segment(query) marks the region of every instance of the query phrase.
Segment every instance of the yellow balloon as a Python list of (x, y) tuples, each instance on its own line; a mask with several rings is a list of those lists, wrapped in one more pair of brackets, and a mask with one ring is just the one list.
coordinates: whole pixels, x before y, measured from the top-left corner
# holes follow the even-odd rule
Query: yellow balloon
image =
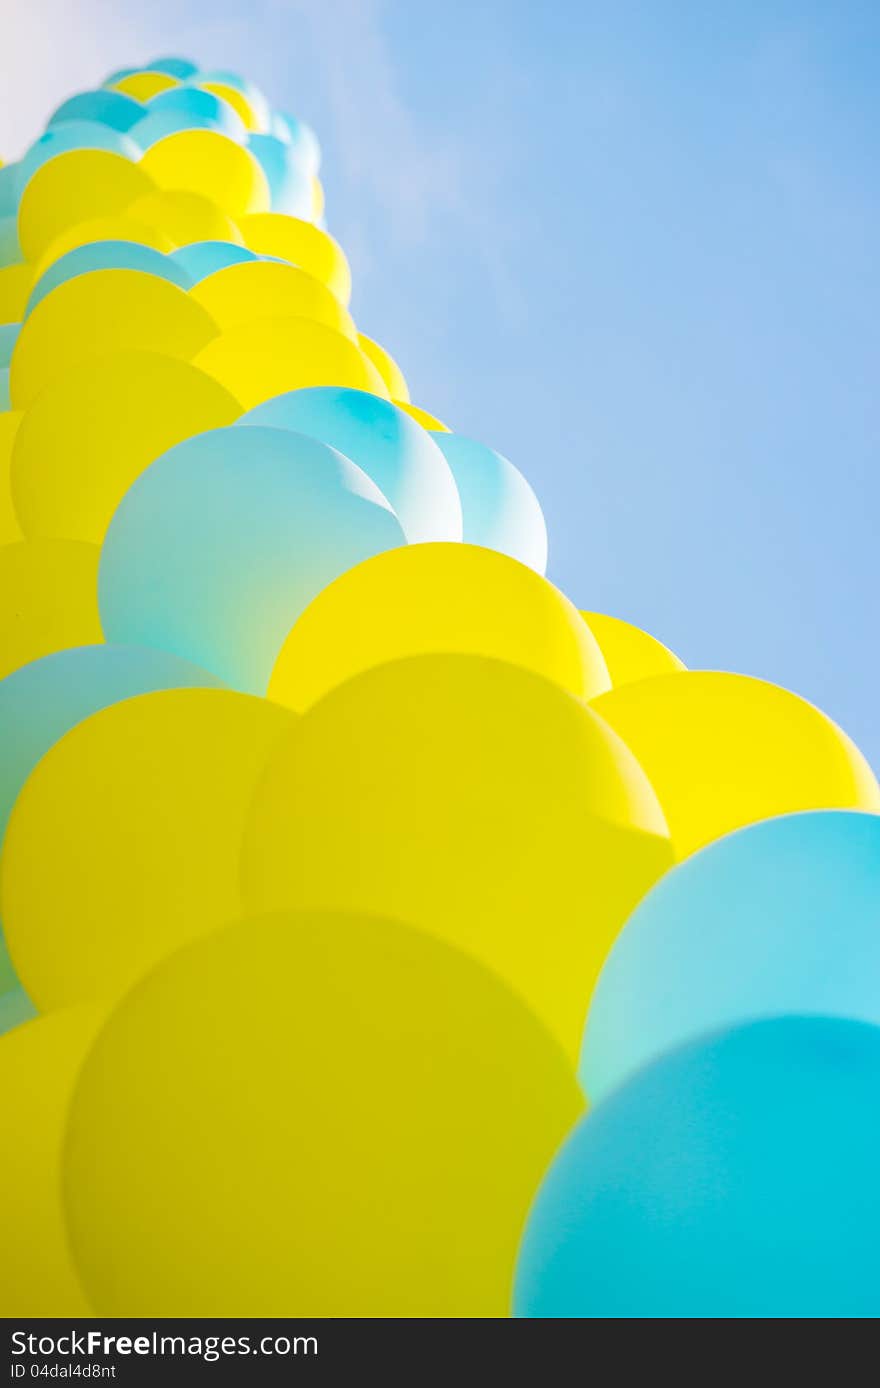
[(148, 246), (163, 252), (168, 252), (175, 249), (175, 242), (161, 230), (129, 215), (120, 215), (81, 222), (67, 229), (54, 239), (34, 267), (34, 284), (62, 256), (72, 249), (99, 241), (120, 240)]
[(195, 364), (219, 381), (248, 409), (286, 391), (315, 386), (334, 385), (363, 390), (387, 398), (386, 388), (377, 371), (350, 338), (320, 322), (300, 317), (280, 317), (239, 324), (216, 337), (194, 358)]
[(138, 219), (162, 235), (171, 248), (203, 241), (222, 241), (242, 245), (242, 237), (235, 222), (220, 209), (215, 202), (199, 193), (183, 190), (168, 190), (152, 193), (134, 203), (129, 210), (131, 217)]
[(32, 262), (38, 260), (60, 234), (82, 221), (119, 216), (136, 200), (152, 191), (155, 186), (143, 163), (137, 164), (114, 152), (100, 149), (76, 149), (59, 154), (39, 167), (27, 183), (21, 197), (18, 216), (19, 240), (25, 257)]
[(613, 687), (651, 677), (685, 669), (683, 662), (656, 638), (634, 625), (615, 617), (585, 610), (581, 614), (599, 644), (605, 659)]
[(410, 402), (409, 390), (402, 372), (397, 364), (387, 351), (366, 335), (358, 333), (358, 342), (362, 350), (376, 367), (385, 382), (391, 399), (400, 404)]
[(423, 543), (385, 551), (345, 572), (314, 599), (295, 623), (278, 657), (269, 686), (270, 698), (301, 711), (348, 678), (380, 664), (411, 656), (438, 653), (472, 654), (506, 661), (549, 678), (576, 696), (588, 698), (611, 687), (601, 649), (574, 606), (550, 582), (519, 562), (495, 551), (461, 543)]
[(239, 89), (219, 81), (208, 81), (199, 84), (202, 90), (209, 92), (225, 101), (237, 114), (248, 131), (260, 132), (263, 128), (262, 123), (254, 107), (243, 92)]
[(146, 102), (160, 93), (181, 85), (180, 80), (162, 72), (146, 70), (130, 74), (111, 84), (111, 88), (142, 102)]
[(408, 400), (392, 397), (394, 403), (404, 410), (427, 430), (437, 432), (450, 432), (449, 427), (427, 411), (413, 404)]
[(137, 270), (107, 269), (80, 275), (59, 285), (37, 305), (23, 326), (13, 353), (10, 374), (10, 393), (14, 408), (26, 408), (51, 381), (73, 367), (123, 349), (146, 349), (186, 360), (193, 358), (219, 331), (208, 313), (184, 291), (167, 280)]
[(333, 914), (291, 914), (244, 921), (174, 955), (119, 1004), (86, 1063), (72, 1104), (64, 1177), (65, 1203), (76, 1263), (97, 1313), (110, 1316), (485, 1318), (508, 1316), (515, 1259), (525, 1217), (546, 1165), (584, 1109), (571, 1068), (544, 1028), (498, 979), (466, 956), (398, 922)]
[(329, 233), (309, 222), (280, 213), (267, 212), (243, 218), (239, 223), (245, 245), (258, 254), (274, 256), (299, 266), (328, 286), (344, 306), (348, 307), (351, 296), (351, 275), (348, 262), (342, 250)]
[(26, 536), (58, 536), (101, 544), (114, 511), (130, 486), (151, 462), (184, 438), (233, 423), (241, 412), (239, 404), (215, 379), (186, 362), (150, 352), (122, 351), (69, 370), (54, 380), (32, 403), (16, 436), (12, 465), (12, 487), (18, 514)]
[(23, 540), (23, 533), (13, 504), (11, 486), (11, 462), (14, 442), (22, 416), (20, 412), (8, 411), (0, 413), (0, 546), (6, 546)]
[(303, 270), (287, 264), (268, 261), (247, 261), (228, 266), (199, 281), (189, 293), (224, 330), (264, 318), (291, 317), (304, 318), (323, 323), (355, 341), (357, 336), (354, 324), (348, 312), (325, 285)]
[(733, 829), (774, 816), (804, 810), (844, 808), (880, 811), (880, 789), (869, 766), (851, 740), (822, 712), (798, 696), (770, 683), (736, 674), (701, 671), (681, 671), (625, 685), (599, 697), (590, 704), (631, 748), (652, 783), (663, 808), (677, 853), (681, 858)]
[(5, 1317), (84, 1317), (92, 1314), (71, 1256), (62, 1201), (62, 1157), (68, 1108), (79, 1073), (103, 1016), (92, 1009), (75, 1009), (26, 1022), (0, 1037), (0, 1188), (0, 1240), (5, 1254), (0, 1262), (0, 1303)]
[(498, 972), (532, 1007), (575, 1059), (593, 982), (617, 931), (641, 896), (673, 860), (662, 813), (647, 779), (620, 740), (583, 703), (534, 673), (499, 661), (464, 655), (433, 655), (398, 661), (353, 677), (307, 711), (276, 752), (255, 797), (245, 838), (243, 876), (246, 908), (256, 912), (292, 907), (355, 910), (403, 919), (473, 954)]
[(0, 678), (42, 656), (68, 647), (98, 643), (103, 640), (97, 601), (97, 575), (100, 552), (95, 546), (63, 540), (43, 540), (0, 547)]
[(267, 700), (215, 688), (189, 688), (147, 694), (112, 705), (78, 724), (46, 753), (21, 791), (8, 825), (0, 867), (0, 900), (7, 945), (19, 978), (39, 1010), (48, 1011), (97, 996), (118, 994), (161, 957), (201, 932), (240, 915), (238, 871), (239, 849), (247, 808), (273, 747), (290, 727), (294, 715)]
[(312, 194), (312, 216), (317, 223), (323, 215), (325, 210), (325, 194), (322, 182), (317, 175), (313, 175), (311, 180)]
[(21, 263), (0, 268), (0, 323), (20, 322), (23, 317), (33, 280), (33, 270), (29, 264)]
[(228, 216), (236, 219), (265, 211), (270, 205), (269, 186), (261, 166), (248, 150), (229, 137), (217, 131), (191, 128), (168, 135), (148, 148), (139, 165), (161, 189), (185, 190), (203, 195), (214, 202)]

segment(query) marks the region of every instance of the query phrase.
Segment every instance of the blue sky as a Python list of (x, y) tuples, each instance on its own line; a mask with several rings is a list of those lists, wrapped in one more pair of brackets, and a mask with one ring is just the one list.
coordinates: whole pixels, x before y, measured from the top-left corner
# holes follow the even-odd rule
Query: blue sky
[(312, 121), (324, 145), (329, 224), (352, 259), (358, 324), (395, 352), (417, 400), (457, 429), (502, 449), (526, 472), (543, 502), (550, 534), (550, 575), (579, 605), (614, 612), (654, 631), (692, 665), (737, 670), (779, 681), (826, 708), (880, 766), (877, 651), (880, 394), (880, 182), (877, 174), (879, 7), (874, 4), (558, 0), (541, 8), (531, 0), (247, 0), (152, 0), (151, 5), (91, 0), (7, 0), (0, 78), (8, 97), (6, 149), (13, 154), (61, 95), (99, 79), (108, 68), (173, 50), (247, 72), (274, 102)]

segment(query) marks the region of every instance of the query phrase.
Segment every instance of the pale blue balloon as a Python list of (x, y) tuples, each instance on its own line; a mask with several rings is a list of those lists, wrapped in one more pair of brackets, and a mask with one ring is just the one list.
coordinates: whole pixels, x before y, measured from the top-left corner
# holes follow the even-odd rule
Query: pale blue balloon
[(235, 689), (264, 694), (277, 654), (296, 618), (319, 592), (343, 571), (379, 552), (406, 543), (403, 530), (385, 498), (366, 473), (333, 448), (305, 436), (279, 429), (230, 427), (200, 434), (175, 446), (147, 469), (126, 494), (113, 518), (104, 543), (99, 574), (99, 602), (103, 628), (109, 640), (145, 644), (168, 650), (212, 670)]
[(247, 139), (247, 131), (242, 120), (229, 104), (211, 93), (190, 87), (178, 87), (159, 94), (151, 100), (144, 116), (131, 130), (131, 135), (145, 149), (169, 135), (188, 129), (205, 129), (214, 130), (242, 143)]
[(547, 563), (547, 532), (543, 513), (535, 493), (520, 471), (504, 456), (483, 444), (450, 432), (432, 431), (432, 436), (447, 458), (458, 486), (463, 516), (463, 537), (465, 542), (505, 553), (544, 575)]
[(198, 66), (190, 60), (174, 56), (170, 57), (162, 57), (148, 63), (147, 67), (151, 71), (161, 72), (184, 81), (197, 78), (198, 74)]
[(699, 1034), (752, 1019), (788, 1013), (813, 1013), (853, 1018), (880, 1024), (880, 817), (854, 811), (820, 811), (783, 816), (743, 828), (707, 846), (665, 875), (640, 903), (615, 942), (594, 991), (585, 1028), (579, 1075), (591, 1100), (601, 1099), (642, 1065)]
[(297, 155), (303, 162), (307, 171), (317, 176), (321, 163), (321, 149), (316, 135), (308, 124), (289, 114), (275, 113), (270, 124), (271, 133), (290, 144)]
[(235, 427), (256, 425), (293, 430), (323, 441), (347, 456), (370, 477), (393, 507), (409, 543), (435, 540), (460, 541), (462, 537), (462, 513), (455, 482), (447, 462), (430, 435), (403, 410), (374, 394), (349, 388), (329, 386), (301, 389), (271, 399), (241, 416)]
[(184, 267), (173, 256), (135, 242), (110, 240), (93, 242), (76, 247), (63, 255), (48, 268), (33, 287), (24, 314), (25, 319), (44, 298), (62, 283), (83, 274), (106, 269), (124, 269), (140, 271), (166, 280), (187, 291), (194, 281)]
[(19, 199), (18, 190), (18, 161), (0, 166), (0, 218), (16, 217)]
[(0, 218), (0, 268), (5, 268), (22, 262), (24, 258), (19, 241), (18, 232), (17, 218), (14, 214), (9, 216)]
[(0, 367), (8, 367), (11, 362), (12, 353), (20, 331), (20, 324), (13, 323), (9, 324), (0, 324)]
[(8, 367), (0, 367), (0, 412), (11, 410), (11, 401), (9, 385), (9, 379), (10, 373)]
[(190, 278), (192, 284), (196, 283), (219, 270), (234, 264), (261, 259), (257, 254), (245, 247), (223, 241), (208, 241), (194, 243), (178, 248), (169, 254), (168, 258), (177, 264)]
[(0, 995), (0, 1036), (37, 1016), (37, 1011), (22, 987), (18, 985)]
[(583, 1119), (561, 1149), (542, 1184), (528, 1220), (519, 1257), (514, 1299), (515, 1315), (530, 1318), (723, 1319), (875, 1318), (880, 1315), (878, 1157), (880, 1146), (880, 1029), (865, 1023), (820, 1017), (790, 1017), (733, 1028), (678, 1049), (637, 1073)]
[(77, 149), (99, 149), (111, 152), (136, 162), (140, 159), (142, 151), (134, 136), (134, 127), (128, 135), (95, 120), (77, 119), (53, 125), (27, 150), (18, 167), (18, 180), (19, 194), (23, 193), (30, 179), (41, 166), (58, 155)]
[(265, 96), (260, 89), (235, 71), (224, 69), (212, 69), (200, 73), (197, 79), (199, 83), (215, 82), (237, 89), (247, 100), (262, 128), (268, 129), (271, 121), (271, 109)]
[(262, 167), (269, 185), (272, 211), (279, 212), (311, 222), (313, 213), (313, 198), (311, 177), (299, 159), (295, 156), (292, 146), (273, 135), (250, 133), (247, 138), (247, 146)]
[[(84, 120), (99, 122), (118, 131), (127, 132), (146, 112), (145, 104), (124, 93), (110, 90), (101, 89), (77, 94), (64, 101), (51, 116), (47, 126), (51, 128), (66, 122)], [(126, 75), (135, 70), (131, 69), (118, 76)]]

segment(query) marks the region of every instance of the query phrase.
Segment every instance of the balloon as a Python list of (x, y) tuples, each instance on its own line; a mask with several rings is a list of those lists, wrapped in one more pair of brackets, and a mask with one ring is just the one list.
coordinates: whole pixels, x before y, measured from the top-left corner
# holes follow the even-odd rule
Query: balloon
[(11, 409), (11, 399), (9, 387), (9, 368), (4, 367), (0, 369), (0, 413), (9, 412)]
[(327, 230), (323, 215), (325, 210), (325, 195), (323, 186), (318, 176), (312, 176), (311, 181), (312, 198), (311, 215), (313, 221), (320, 226), (322, 230)]
[(271, 132), (291, 145), (308, 170), (316, 176), (319, 172), (321, 161), (321, 152), (317, 138), (313, 130), (304, 122), (293, 116), (275, 113), (272, 119)]
[[(15, 983), (14, 974), (3, 946), (0, 950), (0, 1036), (20, 1026), (38, 1015), (24, 990)], [(8, 963), (8, 980), (6, 967)]]
[(160, 140), (182, 130), (201, 129), (215, 130), (243, 144), (247, 137), (247, 132), (239, 116), (227, 103), (199, 88), (178, 87), (161, 94), (151, 101), (142, 118), (132, 129), (131, 134), (144, 151)]
[(112, 151), (131, 161), (136, 161), (140, 158), (141, 150), (135, 139), (100, 122), (92, 120), (74, 120), (51, 126), (30, 147), (19, 164), (18, 179), (19, 189), (23, 191), (32, 175), (46, 162), (64, 152), (79, 149), (100, 149)]
[(290, 146), (273, 135), (253, 133), (247, 137), (247, 147), (260, 164), (268, 181), (270, 192), (270, 205), (272, 210), (310, 221), (313, 211), (313, 190), (310, 176), (297, 159)]
[(245, 813), (271, 750), (295, 716), (271, 703), (221, 689), (186, 688), (147, 693), (112, 704), (80, 722), (46, 752), (21, 791), (9, 820), (3, 849), (0, 900), (8, 950), (21, 981), (41, 1011), (50, 1011), (93, 996), (118, 994), (166, 954), (202, 932), (239, 915), (238, 856)]
[(437, 431), (433, 436), (449, 462), (460, 494), (463, 517), (463, 539), (470, 543), (496, 549), (517, 559), (544, 574), (547, 562), (547, 531), (540, 505), (527, 480), (504, 456), (473, 440), (449, 432)]
[(198, 193), (182, 190), (152, 193), (131, 205), (131, 216), (166, 233), (174, 246), (217, 240), (240, 243), (241, 236), (234, 222), (210, 199)]
[(145, 152), (140, 166), (161, 189), (194, 191), (215, 202), (227, 216), (235, 219), (267, 210), (269, 203), (269, 190), (266, 178), (257, 160), (242, 146), (220, 132), (208, 130), (185, 130), (168, 136), (154, 144)]
[(128, 351), (113, 354), (69, 370), (46, 388), (31, 405), (14, 440), (12, 467), (12, 491), (21, 527), (26, 536), (62, 536), (101, 545), (114, 512), (131, 485), (154, 460), (185, 438), (232, 423), (241, 412), (236, 400), (213, 379), (188, 363), (152, 352)]
[[(197, 65), (188, 59), (173, 56), (151, 61), (148, 65), (149, 70), (167, 74), (183, 81), (196, 76), (198, 72)], [(166, 93), (161, 93), (155, 100), (161, 100)]]
[(589, 626), (601, 648), (607, 664), (613, 687), (650, 677), (669, 673), (686, 668), (679, 658), (657, 639), (638, 627), (615, 617), (594, 612), (582, 612), (582, 616)]
[[(109, 243), (124, 244), (148, 248), (160, 253), (170, 253), (175, 246), (170, 237), (154, 226), (126, 215), (122, 216), (99, 218), (78, 223), (57, 236), (33, 267), (33, 284), (40, 282), (59, 260), (64, 259), (71, 251)], [(141, 268), (137, 265), (129, 266), (122, 262), (118, 265), (98, 266), (92, 268)]]
[(97, 589), (98, 550), (95, 546), (63, 540), (45, 540), (26, 543), (14, 543), (0, 547), (0, 679), (33, 659), (70, 646), (100, 642), (103, 638), (98, 612)]
[(181, 1316), (487, 1317), (507, 1314), (517, 1242), (533, 1189), (555, 1148), (579, 1116), (583, 1104), (561, 1052), (525, 1007), (492, 975), (458, 952), (396, 922), (354, 916), (293, 914), (246, 921), (213, 934), (164, 963), (116, 1009), (84, 1068), (72, 1107), (64, 1179), (65, 1204), (76, 1263), (97, 1314)]
[(28, 264), (16, 264), (6, 267), (0, 267), (0, 321), (5, 323), (20, 322), (26, 305), (32, 279), (32, 270)]
[(111, 84), (112, 89), (130, 96), (141, 102), (147, 102), (156, 95), (178, 85), (180, 80), (165, 73), (141, 70), (123, 76)]
[(411, 656), (447, 652), (473, 654), (506, 661), (547, 677), (580, 698), (609, 687), (607, 670), (600, 649), (571, 603), (554, 586), (530, 569), (496, 552), (462, 544), (435, 543), (410, 545), (381, 553), (340, 575), (315, 597), (294, 625), (277, 658), (269, 686), (270, 697), (287, 706), (303, 710), (350, 677), (387, 662)]
[(170, 258), (186, 272), (194, 283), (228, 266), (257, 260), (255, 253), (241, 245), (231, 245), (225, 242), (208, 241), (182, 246), (173, 252)]
[(110, 240), (90, 243), (76, 247), (57, 259), (35, 283), (28, 300), (24, 316), (26, 319), (40, 301), (61, 284), (78, 275), (101, 269), (120, 269), (135, 270), (159, 276), (185, 290), (189, 289), (192, 282), (185, 270), (175, 260), (150, 246), (123, 240)]
[(385, 387), (377, 371), (350, 338), (314, 319), (302, 317), (276, 317), (238, 324), (215, 337), (194, 359), (195, 363), (223, 384), (248, 410), (283, 393), (308, 387), (334, 385), (386, 395)]
[(0, 268), (18, 264), (22, 261), (23, 257), (18, 239), (17, 220), (15, 215), (0, 218)]
[(16, 216), (18, 205), (18, 162), (4, 164), (0, 160), (0, 217)]
[(552, 1165), (530, 1215), (519, 1259), (515, 1300), (516, 1315), (545, 1318), (876, 1318), (880, 1308), (875, 1266), (880, 1217), (876, 1188), (880, 1030), (864, 1023), (817, 1017), (791, 1017), (735, 1028), (681, 1048), (643, 1070), (581, 1122)]
[(273, 212), (266, 212), (242, 218), (239, 223), (245, 244), (259, 254), (277, 257), (299, 266), (328, 286), (344, 306), (348, 306), (351, 295), (351, 275), (348, 262), (342, 250), (329, 234), (309, 221)]
[(13, 503), (11, 488), (11, 457), (16, 433), (22, 417), (20, 412), (7, 411), (0, 413), (0, 547), (13, 544), (24, 539)]
[(318, 592), (339, 573), (380, 550), (404, 543), (402, 528), (381, 493), (361, 469), (326, 444), (282, 430), (230, 428), (202, 434), (178, 445), (151, 466), (127, 493), (115, 515), (105, 541), (100, 574), (100, 601), (105, 631), (109, 640), (161, 647), (205, 666), (235, 688), (264, 693), (274, 661), (294, 621)]
[(648, 775), (664, 810), (678, 857), (683, 857), (735, 828), (776, 815), (800, 810), (834, 808), (880, 810), (880, 788), (859, 750), (831, 720), (812, 705), (778, 686), (745, 676), (707, 671), (682, 671), (625, 685), (600, 696), (592, 705), (628, 745)]
[(856, 812), (828, 811), (784, 816), (744, 828), (708, 846), (669, 873), (639, 905), (607, 958), (592, 1001), (581, 1056), (581, 1080), (592, 1099), (599, 1099), (646, 1062), (701, 1034), (758, 1018), (792, 1013), (848, 1017), (878, 1024), (880, 1014), (880, 817)]
[(200, 74), (200, 85), (203, 90), (213, 93), (228, 103), (237, 112), (248, 131), (259, 132), (268, 130), (271, 119), (271, 112), (264, 96), (253, 84), (242, 78), (237, 74), (223, 71), (215, 71)]
[(109, 269), (81, 275), (60, 285), (35, 308), (22, 328), (11, 370), (11, 393), (15, 408), (26, 408), (47, 385), (64, 372), (102, 356), (125, 349), (142, 349), (190, 360), (217, 334), (217, 327), (206, 311), (173, 283), (140, 271)]
[[(392, 400), (399, 405), (409, 403), (409, 390), (405, 379), (398, 365), (386, 350), (367, 336), (359, 333), (358, 342), (362, 350), (375, 366), (385, 383)], [(432, 428), (436, 426), (436, 421), (432, 421)]]
[(252, 258), (216, 271), (200, 280), (191, 295), (223, 330), (254, 322), (258, 319), (284, 317), (304, 318), (322, 323), (356, 342), (357, 335), (354, 324), (348, 312), (325, 285), (303, 270), (288, 264), (258, 259), (249, 253)]
[(0, 324), (0, 366), (8, 367), (14, 347), (18, 337), (20, 329), (20, 324)]
[[(522, 995), (574, 1059), (577, 1055), (592, 983), (619, 926), (672, 858), (661, 813), (647, 780), (623, 745), (587, 707), (546, 679), (495, 659), (443, 654), (401, 660), (353, 677), (310, 708), (276, 752), (254, 799), (245, 837), (243, 879), (246, 909), (257, 912), (292, 907), (358, 910), (405, 920), (482, 959)], [(524, 728), (540, 729), (540, 737), (523, 737)]]
[(151, 191), (154, 185), (142, 162), (136, 163), (113, 151), (97, 149), (75, 149), (58, 155), (37, 169), (22, 192), (18, 218), (19, 236), (24, 255), (32, 262), (38, 260), (61, 233), (86, 220), (118, 216), (139, 197)]
[(61, 1176), (65, 1126), (74, 1084), (101, 1022), (100, 1011), (77, 1009), (22, 1024), (0, 1038), (0, 1081), (4, 1100), (0, 1110), (0, 1182), (7, 1198), (0, 1202), (0, 1238), (5, 1253), (0, 1265), (0, 1302), (9, 1317), (87, 1317), (92, 1313), (71, 1258), (62, 1205)]
[(447, 426), (427, 411), (415, 405), (411, 401), (398, 397), (392, 397), (394, 402), (427, 430), (433, 432), (450, 432)]
[(373, 480), (395, 510), (409, 544), (432, 540), (462, 540), (461, 508), (456, 485), (446, 460), (430, 435), (393, 404), (363, 390), (328, 386), (294, 391), (269, 400), (241, 417), (240, 424), (290, 429), (328, 443), (356, 463)]
[(147, 112), (143, 103), (121, 92), (112, 90), (97, 90), (80, 93), (65, 100), (50, 117), (47, 127), (52, 128), (68, 122), (84, 120), (96, 122), (121, 132), (129, 131)]

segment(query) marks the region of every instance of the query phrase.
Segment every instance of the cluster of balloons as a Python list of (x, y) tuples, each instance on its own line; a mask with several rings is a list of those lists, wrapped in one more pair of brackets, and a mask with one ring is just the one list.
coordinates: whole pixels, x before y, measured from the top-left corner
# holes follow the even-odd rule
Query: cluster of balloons
[(854, 744), (817, 708), (760, 679), (687, 669), (664, 645), (624, 620), (577, 608), (547, 580), (545, 522), (531, 486), (506, 458), (413, 405), (400, 367), (351, 318), (349, 263), (324, 226), (318, 143), (305, 123), (274, 111), (251, 82), (173, 57), (121, 72), (64, 102), (20, 162), (0, 168), (0, 899), (5, 944), (0, 952), (0, 1308), (6, 1316), (784, 1316), (877, 1314), (875, 1172), (880, 1033), (880, 787)]

